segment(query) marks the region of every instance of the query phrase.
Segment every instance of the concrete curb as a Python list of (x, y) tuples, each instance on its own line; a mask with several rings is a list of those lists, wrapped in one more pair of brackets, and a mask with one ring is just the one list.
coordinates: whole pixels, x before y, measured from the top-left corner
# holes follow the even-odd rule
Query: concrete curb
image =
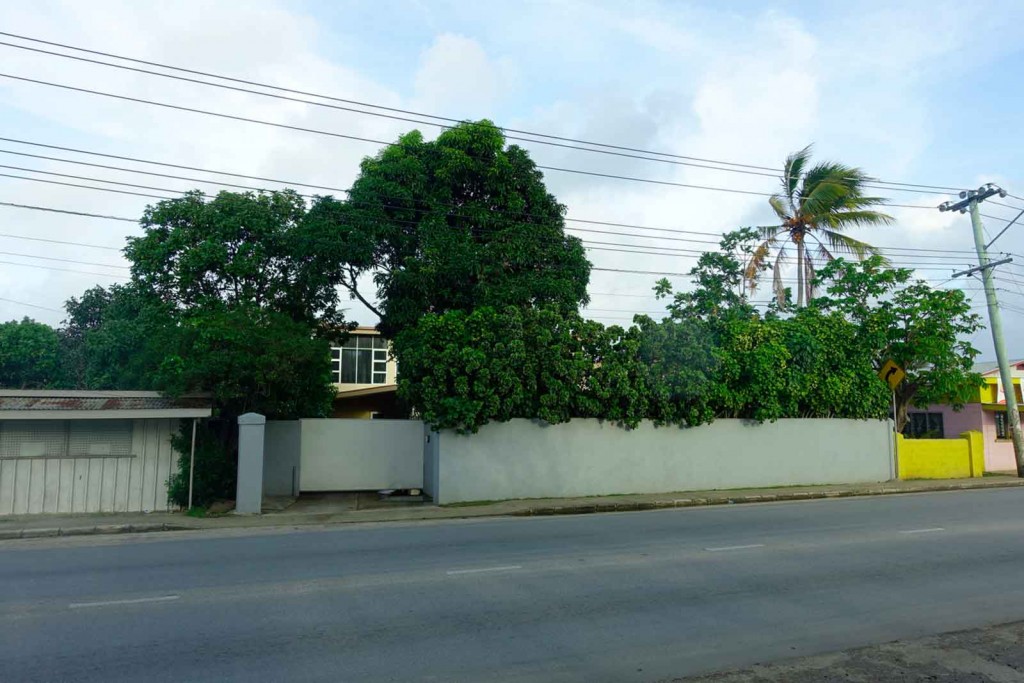
[(118, 524), (0, 530), (0, 540), (7, 540), (170, 531), (218, 529), (293, 527), (310, 525), (389, 522), (428, 521), (489, 517), (570, 515), (740, 504), (921, 493), (1023, 487), (1024, 479), (973, 484), (939, 484), (921, 488), (910, 489), (887, 486), (848, 490), (800, 491), (729, 496), (688, 497), (657, 500), (586, 503), (559, 505), (543, 505), (519, 510), (486, 512), (482, 513), (479, 508), (467, 508), (462, 513), (458, 507), (446, 508), (454, 514), (409, 517), (404, 519), (370, 520), (354, 518), (346, 519), (325, 519), (325, 515), (314, 515), (309, 518), (276, 519), (280, 524), (262, 524), (250, 526), (222, 525), (196, 525), (168, 523)]
[(504, 513), (503, 516), (541, 516), (651, 510), (671, 508), (807, 500), (833, 498), (858, 497), (968, 490), (1024, 487), (1024, 479), (1017, 482), (995, 482), (975, 485), (965, 484), (937, 485), (926, 488), (910, 489), (887, 487), (857, 490), (825, 491), (800, 491), (788, 493), (756, 494), (729, 497), (725, 496), (682, 498), (677, 499), (631, 502), (613, 502), (590, 504), (551, 506), (545, 506)]
[(123, 534), (128, 533), (141, 533), (161, 531), (188, 530), (196, 528), (184, 525), (161, 523), (153, 523), (151, 524), (116, 524), (73, 527), (31, 528), (22, 529), (0, 530), (0, 540), (8, 540), (73, 536)]

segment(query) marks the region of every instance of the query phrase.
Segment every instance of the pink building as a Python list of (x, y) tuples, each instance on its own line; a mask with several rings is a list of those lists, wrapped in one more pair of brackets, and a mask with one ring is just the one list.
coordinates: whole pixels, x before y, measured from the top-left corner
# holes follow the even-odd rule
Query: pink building
[[(908, 437), (956, 438), (965, 431), (973, 430), (982, 432), (985, 446), (985, 471), (998, 472), (1002, 471), (1015, 472), (1016, 468), (1013, 447), (1010, 438), (1005, 402), (1005, 395), (995, 362), (976, 364), (975, 370), (981, 373), (985, 383), (979, 390), (978, 400), (967, 405), (960, 411), (954, 411), (949, 405), (933, 405), (924, 410), (911, 407), (908, 411), (908, 420), (904, 433)], [(1021, 379), (1024, 375), (1024, 361), (1013, 361), (1011, 369), (1018, 405), (1022, 404)]]

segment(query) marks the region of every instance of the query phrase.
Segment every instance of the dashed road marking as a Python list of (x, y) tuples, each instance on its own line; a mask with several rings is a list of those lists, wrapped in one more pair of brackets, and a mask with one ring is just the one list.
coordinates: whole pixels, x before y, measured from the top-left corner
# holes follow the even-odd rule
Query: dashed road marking
[(523, 568), (519, 565), (511, 565), (505, 566), (468, 569), (450, 570), (445, 573), (448, 575), (459, 575), (492, 572), (509, 571)]
[(161, 596), (144, 598), (117, 600), (79, 603), (72, 603), (68, 605), (69, 609), (75, 609), (97, 607), (151, 603), (172, 601), (180, 599), (179, 595)]
[(925, 533), (942, 532), (946, 529), (937, 527), (935, 528), (926, 528), (920, 529), (902, 530), (898, 533), (907, 534), (918, 534)]
[(738, 550), (758, 548), (765, 547), (765, 544), (748, 544), (746, 545), (741, 545), (717, 547), (708, 547), (704, 550), (711, 552), (718, 552)]

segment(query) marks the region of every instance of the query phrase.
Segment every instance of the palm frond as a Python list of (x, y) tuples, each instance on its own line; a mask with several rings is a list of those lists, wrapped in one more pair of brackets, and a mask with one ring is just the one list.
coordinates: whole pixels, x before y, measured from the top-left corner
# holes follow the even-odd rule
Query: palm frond
[(836, 259), (836, 257), (830, 252), (815, 234), (814, 239), (818, 246), (817, 257), (820, 261), (827, 263)]
[(743, 279), (745, 284), (749, 291), (753, 291), (756, 287), (758, 278), (770, 253), (771, 246), (777, 241), (773, 237), (766, 240), (757, 246), (751, 254), (743, 273)]
[(769, 199), (769, 204), (779, 219), (784, 220), (790, 217), (790, 211), (783, 197), (777, 194), (771, 196)]
[(843, 209), (851, 194), (851, 189), (841, 182), (826, 179), (809, 186), (805, 180), (804, 193), (800, 200), (800, 213), (809, 224), (829, 224), (832, 215)]
[(800, 150), (787, 156), (786, 162), (784, 166), (784, 175), (782, 179), (782, 183), (784, 191), (791, 205), (796, 205), (795, 199), (797, 194), (797, 189), (804, 168), (809, 161), (812, 151), (813, 143)]
[(813, 258), (805, 258), (805, 278), (804, 283), (806, 291), (806, 296), (805, 300), (808, 302), (815, 297), (815, 294), (817, 290), (814, 285), (816, 273), (813, 263)]
[(785, 304), (785, 289), (781, 275), (781, 266), (786, 253), (785, 248), (781, 248), (778, 252), (773, 269), (773, 289), (777, 304), (781, 307)]
[(860, 260), (873, 255), (882, 256), (879, 249), (867, 243), (853, 238), (835, 231), (824, 229), (819, 229), (816, 233), (816, 239), (820, 239), (827, 243), (831, 251), (853, 255)]
[(822, 182), (828, 181), (838, 183), (858, 190), (862, 189), (864, 183), (871, 179), (859, 169), (834, 162), (827, 161), (816, 164), (808, 170), (804, 177), (802, 196), (806, 196), (813, 187)]
[(851, 226), (858, 226), (867, 227), (885, 225), (889, 225), (893, 223), (895, 219), (889, 215), (878, 211), (857, 209), (858, 210), (842, 210), (832, 214), (828, 223), (830, 228), (834, 230), (843, 230)]

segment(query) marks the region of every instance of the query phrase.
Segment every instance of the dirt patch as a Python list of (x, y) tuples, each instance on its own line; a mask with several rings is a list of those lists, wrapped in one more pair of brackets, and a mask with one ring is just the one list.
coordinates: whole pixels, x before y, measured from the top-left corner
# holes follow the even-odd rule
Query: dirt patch
[(878, 681), (962, 683), (1024, 683), (1024, 621), (994, 627), (957, 632), (911, 641), (901, 641), (824, 655), (788, 660), (741, 670), (673, 680), (680, 683), (871, 683)]

